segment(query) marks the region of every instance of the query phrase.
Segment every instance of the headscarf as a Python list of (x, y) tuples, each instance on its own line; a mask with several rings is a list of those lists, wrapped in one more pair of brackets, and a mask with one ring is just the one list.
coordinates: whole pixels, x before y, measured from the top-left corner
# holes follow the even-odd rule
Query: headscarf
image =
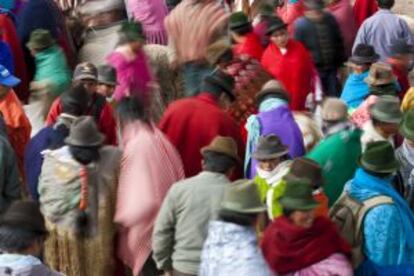
[(401, 109), (403, 113), (407, 112), (412, 109), (414, 108), (414, 87), (413, 87), (408, 90), (408, 91), (405, 95), (401, 104)]

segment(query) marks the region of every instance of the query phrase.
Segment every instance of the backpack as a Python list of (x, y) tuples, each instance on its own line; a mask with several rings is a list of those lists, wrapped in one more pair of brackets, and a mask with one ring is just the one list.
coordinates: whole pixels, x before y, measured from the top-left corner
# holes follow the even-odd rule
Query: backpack
[(393, 202), (391, 198), (386, 196), (376, 196), (361, 202), (356, 200), (344, 191), (340, 197), (331, 208), (329, 215), (332, 221), (336, 224), (341, 235), (350, 245), (352, 249), (352, 264), (355, 269), (364, 261), (363, 246), (363, 222), (365, 215), (373, 208), (385, 204), (392, 204)]

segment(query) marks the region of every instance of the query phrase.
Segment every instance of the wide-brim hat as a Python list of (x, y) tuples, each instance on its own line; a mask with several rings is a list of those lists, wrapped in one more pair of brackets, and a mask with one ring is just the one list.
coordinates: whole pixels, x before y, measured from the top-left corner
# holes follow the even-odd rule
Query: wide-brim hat
[(279, 17), (277, 16), (273, 16), (268, 19), (267, 24), (266, 35), (269, 36), (276, 31), (283, 30), (281, 29), (285, 29), (289, 26)]
[(236, 141), (232, 138), (230, 137), (218, 136), (213, 139), (213, 140), (209, 145), (202, 148), (201, 150), (201, 154), (203, 155), (207, 152), (213, 152), (226, 155), (227, 156), (233, 159), (239, 163), (241, 163), (241, 160), (238, 154), (238, 147)]
[(315, 209), (318, 205), (318, 203), (313, 197), (313, 191), (311, 183), (308, 179), (300, 178), (289, 180), (286, 181), (286, 188), (283, 196), (279, 200), (280, 205), (284, 208), (290, 210), (295, 210), (306, 211)]
[(233, 77), (225, 73), (220, 70), (215, 70), (209, 75), (208, 75), (204, 78), (204, 82), (206, 82), (217, 86), (221, 88), (230, 98), (233, 102), (235, 100), (235, 96), (233, 91), (234, 89), (235, 82)]
[(283, 144), (282, 143), (279, 137), (273, 134), (268, 135), (260, 137), (256, 149), (252, 154), (252, 157), (257, 160), (266, 160), (275, 159), (285, 155), (289, 153), (289, 148)]
[(290, 96), (286, 91), (283, 85), (278, 81), (274, 80), (270, 80), (264, 84), (261, 90), (255, 95), (257, 105), (260, 105), (264, 99), (271, 95), (280, 99), (284, 100), (287, 102), (291, 101), (290, 100)]
[(365, 151), (358, 160), (357, 162), (359, 166), (368, 171), (376, 173), (394, 173), (400, 166), (396, 158), (393, 146), (387, 141), (376, 141), (368, 144)]
[(386, 96), (381, 96), (377, 98), (376, 102), (369, 108), (371, 118), (375, 119), (378, 121), (387, 123), (400, 124), (403, 117), (403, 115), (400, 109), (400, 102), (398, 98), (394, 96), (384, 95)]
[(397, 81), (397, 79), (392, 70), (391, 66), (387, 64), (380, 62), (378, 62), (371, 65), (368, 77), (366, 77), (364, 81), (370, 86), (376, 86), (383, 85), (395, 82)]
[(29, 49), (39, 50), (48, 48), (54, 45), (55, 41), (52, 37), (49, 31), (44, 29), (38, 29), (36, 30), (35, 30), (31, 33), (29, 41), (26, 45)]
[(400, 132), (405, 138), (409, 140), (414, 141), (414, 110), (409, 110), (404, 116), (403, 120), (400, 126)]
[(0, 65), (0, 84), (7, 87), (14, 87), (18, 85), (21, 81), (21, 80), (11, 74), (7, 69), (7, 68), (2, 65)]
[(92, 80), (96, 81), (98, 77), (98, 73), (97, 69), (94, 64), (88, 62), (85, 62), (78, 64), (75, 68), (73, 75), (73, 80), (75, 81), (88, 80)]
[(260, 197), (258, 188), (254, 181), (246, 179), (243, 179), (236, 181), (227, 186), (224, 195), (221, 205), (222, 210), (230, 211), (238, 213), (247, 214), (255, 214), (260, 213), (266, 211), (266, 207), (261, 200)]
[(323, 182), (322, 169), (319, 164), (315, 161), (311, 159), (304, 157), (301, 157), (294, 159), (290, 167), (290, 171), (284, 178), (285, 180), (290, 181), (299, 178), (303, 178), (308, 179), (311, 183), (312, 187), (319, 187), (323, 186)]
[(65, 139), (65, 143), (69, 145), (83, 147), (94, 147), (103, 145), (105, 140), (105, 136), (101, 133), (99, 131), (93, 117), (89, 116), (80, 116), (72, 123), (69, 136)]
[(241, 11), (240, 12), (236, 12), (231, 14), (229, 18), (229, 27), (232, 31), (247, 27), (251, 26), (251, 24), (249, 21), (247, 16)]
[(98, 74), (98, 82), (104, 84), (115, 86), (118, 85), (117, 78), (117, 73), (115, 68), (109, 65), (102, 65), (97, 68)]
[(321, 116), (323, 120), (329, 122), (346, 121), (348, 117), (348, 109), (346, 103), (340, 99), (331, 97), (325, 99), (322, 105), (322, 107)]
[(369, 64), (374, 63), (378, 61), (380, 57), (375, 51), (374, 47), (370, 45), (366, 44), (358, 44), (355, 49), (352, 55), (349, 59), (348, 62), (359, 65), (364, 64)]
[(32, 201), (26, 201), (20, 200), (12, 203), (8, 209), (4, 213), (0, 220), (0, 226), (6, 226), (19, 228), (34, 232), (41, 234), (47, 234), (48, 232), (45, 225), (45, 221), (40, 209), (39, 203)]
[(232, 56), (232, 47), (230, 41), (227, 39), (219, 39), (213, 43), (208, 46), (206, 53), (206, 58), (208, 62), (212, 65), (216, 65), (223, 56), (229, 53), (231, 58)]

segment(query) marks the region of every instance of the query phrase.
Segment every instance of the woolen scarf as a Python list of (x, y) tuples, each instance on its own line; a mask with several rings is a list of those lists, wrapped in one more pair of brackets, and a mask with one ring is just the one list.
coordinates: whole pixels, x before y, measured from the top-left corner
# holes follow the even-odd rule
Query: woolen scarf
[(351, 249), (345, 240), (340, 236), (334, 223), (327, 218), (323, 217), (317, 217), (314, 222), (311, 228), (306, 229), (292, 224), (286, 216), (281, 216), (274, 221), (266, 230), (264, 234), (261, 246), (264, 257), (273, 271), (282, 274), (294, 272), (303, 269), (323, 260), (336, 253), (341, 253), (347, 256), (350, 256)]

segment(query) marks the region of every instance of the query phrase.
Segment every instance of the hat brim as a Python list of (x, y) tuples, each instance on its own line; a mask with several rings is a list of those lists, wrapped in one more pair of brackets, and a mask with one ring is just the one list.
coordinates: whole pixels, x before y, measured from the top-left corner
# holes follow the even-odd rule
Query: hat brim
[(73, 78), (74, 81), (86, 80), (90, 80), (97, 81), (97, 76), (96, 76), (92, 74), (82, 74)]
[(250, 27), (252, 26), (250, 22), (240, 22), (242, 23), (232, 24), (230, 22), (229, 27), (229, 29), (232, 31), (236, 31), (243, 28)]
[(358, 166), (366, 170), (377, 173), (393, 173), (398, 170), (400, 166), (397, 160), (393, 160), (395, 161), (389, 163), (387, 166), (383, 166), (383, 168), (379, 168), (375, 166), (364, 161), (361, 156), (357, 161)]
[(227, 204), (223, 203), (221, 206), (222, 211), (223, 210), (235, 212), (243, 214), (254, 214), (261, 213), (267, 210), (267, 207), (264, 205), (244, 209), (234, 208), (225, 205)]
[(304, 211), (309, 211), (314, 209), (318, 206), (318, 202), (312, 198), (313, 199), (302, 200), (304, 199), (285, 198), (283, 197), (279, 199), (279, 204), (283, 206), (282, 207), (287, 209), (297, 211), (295, 210)]
[(370, 57), (367, 57), (351, 56), (348, 61), (349, 62), (357, 65), (361, 65), (365, 64), (374, 63), (379, 60), (380, 56), (377, 54), (374, 55)]
[(269, 154), (268, 154), (257, 152), (252, 153), (252, 157), (257, 160), (266, 160), (275, 159), (283, 156), (289, 153), (289, 149), (288, 148), (284, 148), (286, 149), (277, 153)]
[(98, 79), (98, 83), (101, 84), (107, 85), (116, 86), (120, 83), (117, 82), (115, 82), (105, 81), (99, 80), (99, 77)]
[(78, 140), (74, 139), (73, 139), (70, 137), (68, 137), (64, 140), (65, 144), (72, 146), (87, 147), (95, 147), (103, 145), (105, 140), (105, 136), (101, 134), (99, 134), (99, 138), (95, 142), (89, 143), (84, 143)]
[(201, 154), (203, 155), (207, 152), (214, 152), (216, 153), (223, 154), (233, 159), (239, 164), (241, 164), (242, 163), (240, 157), (236, 155), (225, 151), (217, 148), (206, 146), (201, 149)]
[(389, 113), (383, 113), (375, 110), (371, 110), (370, 113), (371, 117), (381, 122), (395, 124), (400, 124), (403, 119), (403, 115), (402, 114), (399, 116), (394, 118), (390, 118), (389, 115)]
[(275, 32), (280, 30), (285, 29), (289, 26), (288, 25), (284, 23), (285, 24), (270, 26), (268, 27), (265, 34), (268, 36), (270, 36)]
[(389, 84), (397, 81), (397, 78), (394, 76), (387, 80), (381, 80), (383, 81), (377, 80), (375, 79), (370, 76), (367, 77), (363, 80), (369, 85), (373, 86), (377, 86)]
[(9, 75), (9, 76), (5, 78), (0, 80), (0, 84), (7, 87), (14, 87), (20, 84), (21, 80), (17, 78), (12, 75)]
[(287, 101), (288, 103), (290, 102), (290, 98), (289, 96), (284, 90), (280, 89), (265, 89), (256, 94), (255, 98), (256, 102), (256, 105), (260, 105), (264, 98), (268, 96), (273, 95), (278, 98)]

